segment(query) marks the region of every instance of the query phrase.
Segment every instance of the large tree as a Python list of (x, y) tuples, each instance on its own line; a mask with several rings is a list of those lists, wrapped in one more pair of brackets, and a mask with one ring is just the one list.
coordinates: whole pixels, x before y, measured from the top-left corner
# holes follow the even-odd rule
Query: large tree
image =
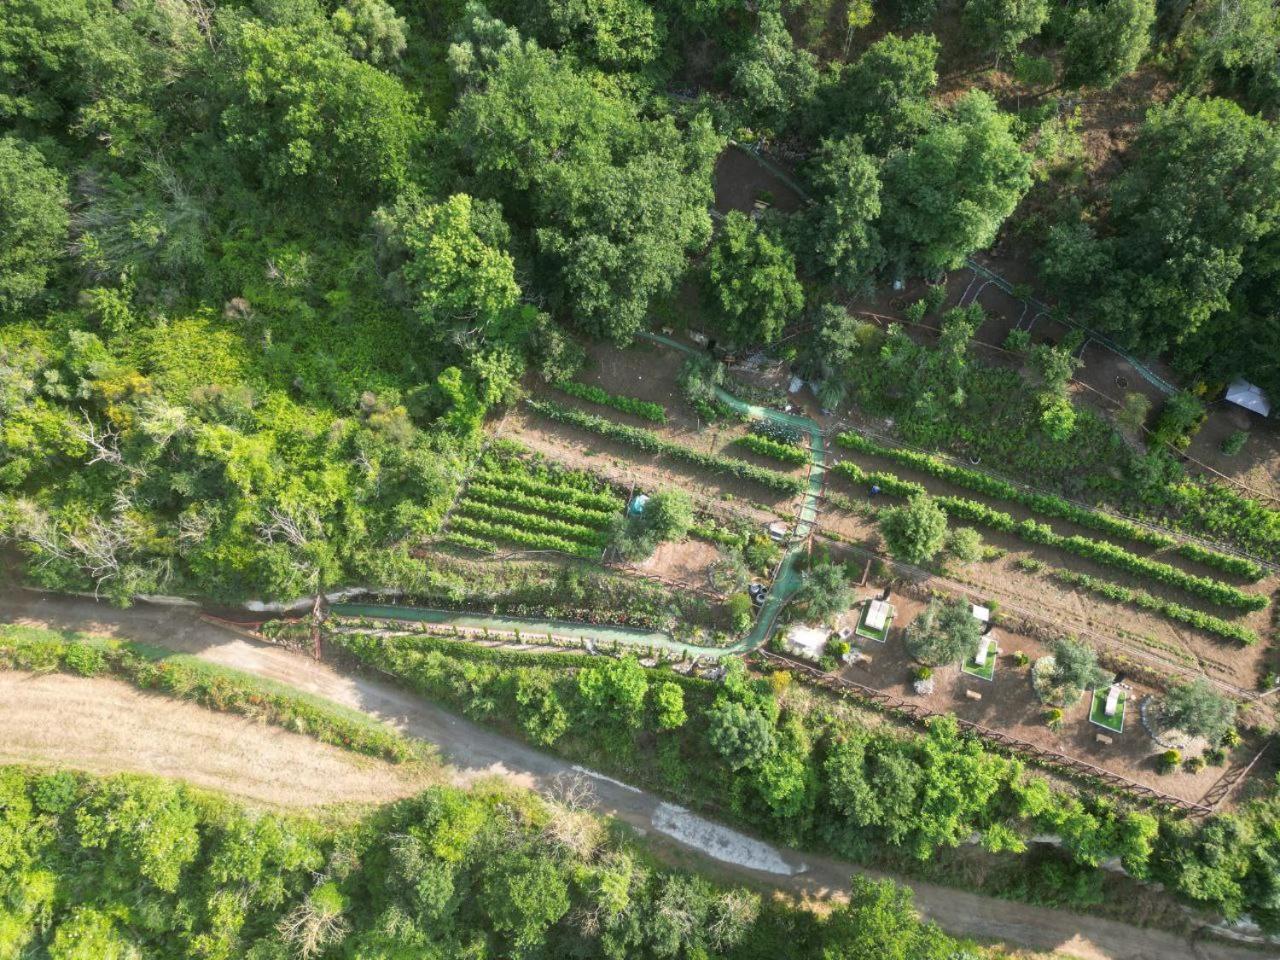
[(933, 499), (923, 494), (911, 498), (906, 504), (886, 510), (880, 518), (880, 529), (890, 553), (895, 559), (914, 564), (927, 562), (937, 555), (945, 546), (947, 530), (947, 516)]
[(810, 178), (819, 195), (819, 200), (808, 215), (808, 238), (813, 263), (836, 284), (851, 292), (865, 292), (883, 261), (883, 251), (874, 222), (881, 212), (878, 162), (865, 153), (859, 138), (850, 136), (837, 141), (823, 141)]
[(767, 8), (760, 13), (758, 24), (743, 53), (735, 57), (731, 65), (733, 90), (743, 102), (748, 115), (767, 128), (780, 131), (792, 125), (797, 115), (805, 110), (818, 87), (819, 77), (816, 58), (807, 50), (796, 47), (780, 13)]
[(1152, 28), (1156, 18), (1155, 0), (1108, 0), (1101, 5), (1085, 4), (1077, 8), (1071, 16), (1064, 54), (1064, 84), (1074, 86), (1109, 87), (1136, 69), (1151, 42)]
[(966, 0), (962, 13), (963, 26), (975, 44), (985, 51), (996, 55), (997, 59), (1012, 53), (1026, 40), (1039, 33), (1049, 16), (1050, 6), (1048, 0)]
[(931, 34), (916, 34), (907, 38), (889, 34), (868, 47), (855, 62), (844, 67), (822, 95), (811, 125), (815, 134), (829, 134), (835, 139), (850, 133), (862, 137), (868, 151), (881, 156), (892, 147), (906, 145), (929, 126), (933, 110), (929, 98), (937, 82), (936, 65), (940, 43)]
[(989, 245), (1031, 184), (1031, 159), (1014, 136), (1011, 117), (999, 111), (993, 98), (979, 90), (966, 94), (910, 148), (891, 155), (885, 165), (881, 232), (891, 256), (907, 269), (932, 274), (960, 266), (968, 255)]
[(786, 323), (798, 314), (805, 304), (803, 290), (796, 275), (795, 259), (780, 239), (739, 212), (734, 211), (725, 216), (707, 260), (706, 293), (719, 317), (719, 328), (730, 342), (737, 344), (771, 343), (780, 335)]
[(1270, 124), (1227, 100), (1186, 98), (1151, 110), (1131, 152), (1132, 161), (1110, 190), (1110, 212), (1099, 230), (1084, 222), (1054, 227), (1045, 257), (1044, 276), (1067, 305), (1127, 345), (1155, 353), (1183, 341), (1232, 307), (1232, 297), (1248, 263), (1267, 272), (1278, 263), (1274, 247), (1280, 216), (1280, 137)]
[(11, 137), (0, 138), (0, 311), (15, 309), (43, 291), (53, 266), (65, 250), (68, 225), (66, 182), (59, 172), (48, 166), (39, 150), (25, 141)]

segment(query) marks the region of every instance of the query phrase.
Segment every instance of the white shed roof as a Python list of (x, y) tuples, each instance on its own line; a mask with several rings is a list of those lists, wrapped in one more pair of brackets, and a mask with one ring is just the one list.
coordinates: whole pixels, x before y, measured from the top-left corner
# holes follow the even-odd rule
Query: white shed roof
[(874, 599), (869, 602), (865, 623), (866, 627), (876, 630), (883, 630), (892, 611), (891, 605), (885, 601)]
[(973, 616), (981, 622), (986, 623), (990, 621), (990, 609), (982, 605), (973, 604), (971, 607)]
[(1271, 409), (1271, 403), (1265, 392), (1257, 386), (1242, 379), (1237, 379), (1229, 385), (1226, 395), (1228, 401), (1257, 413), (1264, 417), (1269, 416)]

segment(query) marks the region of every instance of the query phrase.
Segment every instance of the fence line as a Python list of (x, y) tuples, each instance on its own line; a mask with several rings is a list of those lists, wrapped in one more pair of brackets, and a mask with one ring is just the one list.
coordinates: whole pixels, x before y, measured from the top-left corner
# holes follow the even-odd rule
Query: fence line
[[(1075, 757), (1049, 750), (994, 729), (956, 717), (959, 727), (1045, 764), (1089, 776), (1128, 793), (1145, 802), (1167, 805), (1194, 816), (1206, 816), (1214, 812), (1212, 807), (1170, 795)], [(935, 712), (891, 694), (839, 677), (824, 673), (806, 663), (762, 649), (756, 654), (769, 662), (778, 663), (793, 671), (799, 670), (814, 684), (841, 695), (852, 695), (871, 701), (913, 721), (921, 724), (934, 717), (949, 715)]]
[(1224, 801), (1234, 787), (1246, 778), (1268, 750), (1273, 740), (1269, 737), (1264, 745), (1247, 765), (1229, 770), (1206, 793), (1201, 799), (1201, 803), (1215, 809)]

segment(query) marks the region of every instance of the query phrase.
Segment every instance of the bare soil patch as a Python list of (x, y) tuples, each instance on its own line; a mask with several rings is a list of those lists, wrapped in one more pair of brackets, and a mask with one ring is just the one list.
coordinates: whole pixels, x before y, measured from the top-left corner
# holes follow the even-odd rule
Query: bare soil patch
[[(776, 209), (788, 213), (798, 210), (803, 204), (803, 198), (781, 178), (762, 165), (753, 157), (740, 148), (730, 147), (722, 152), (717, 161), (714, 173), (716, 209), (726, 213), (733, 210), (748, 213), (752, 211), (756, 200), (763, 197)], [(780, 161), (770, 160), (781, 165)]]
[(710, 589), (709, 573), (720, 558), (720, 551), (713, 545), (697, 540), (690, 539), (683, 542), (665, 542), (660, 544), (654, 554), (642, 562), (635, 565), (635, 569), (643, 573), (659, 577), (667, 582), (686, 586), (692, 589), (705, 590)]
[(354, 755), (306, 736), (143, 691), (111, 679), (7, 672), (0, 674), (0, 760), (72, 768), (102, 775), (124, 771), (170, 777), (274, 807), (314, 807), (345, 803), (378, 804), (410, 795), (426, 787), (424, 773), (396, 768), (384, 762)]

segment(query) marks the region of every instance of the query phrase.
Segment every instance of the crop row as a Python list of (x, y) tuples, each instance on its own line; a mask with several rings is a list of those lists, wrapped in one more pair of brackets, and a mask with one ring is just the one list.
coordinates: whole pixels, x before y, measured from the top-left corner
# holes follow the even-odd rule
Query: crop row
[(783, 442), (765, 436), (749, 433), (734, 440), (733, 443), (755, 453), (788, 463), (798, 465), (807, 463), (809, 459), (809, 453), (799, 446), (791, 443)]
[(456, 515), (516, 526), (533, 532), (549, 534), (582, 543), (602, 545), (600, 530), (586, 526), (505, 507), (464, 499), (455, 508)]
[(574, 397), (634, 415), (655, 423), (665, 423), (667, 419), (665, 410), (660, 404), (622, 395), (612, 394), (596, 386), (574, 381), (565, 381), (555, 385), (562, 391)]
[(551, 420), (581, 428), (629, 445), (647, 453), (658, 454), (686, 462), (710, 471), (750, 480), (775, 491), (791, 494), (799, 493), (804, 487), (804, 479), (752, 465), (740, 460), (708, 454), (665, 440), (648, 430), (624, 425), (548, 401), (529, 399), (528, 404), (539, 414)]
[(1249, 628), (1155, 596), (1144, 591), (1131, 589), (1115, 583), (1072, 571), (1054, 570), (1052, 576), (1061, 581), (1087, 590), (1106, 599), (1133, 605), (1142, 609), (1158, 613), (1169, 619), (1180, 622), (1209, 633), (1250, 646), (1260, 641), (1257, 633)]
[[(1188, 573), (1156, 560), (1141, 557), (1113, 544), (1080, 536), (1064, 536), (1057, 534), (1045, 524), (1032, 520), (1018, 520), (1009, 514), (973, 500), (956, 497), (937, 497), (936, 502), (949, 515), (1009, 533), (1029, 542), (1053, 547), (1126, 572), (1179, 588), (1225, 607), (1246, 611), (1259, 610), (1268, 604), (1267, 598), (1259, 594), (1249, 593), (1217, 580)], [(885, 493), (907, 497), (927, 493), (923, 486), (883, 472), (869, 473), (846, 461), (837, 465), (836, 471), (857, 482), (878, 484)]]
[(570, 486), (561, 485), (511, 471), (483, 469), (473, 474), (472, 485), (479, 483), (498, 488), (517, 491), (532, 496), (569, 503), (590, 510), (616, 510), (619, 504), (619, 498), (608, 492), (589, 491)]
[(580, 543), (550, 534), (536, 533), (524, 528), (457, 515), (451, 522), (452, 531), (448, 539), (456, 543), (464, 541), (458, 534), (464, 535), (470, 540), (465, 545), (475, 546), (479, 549), (490, 549), (493, 543), (507, 543), (532, 549), (554, 550), (590, 559), (599, 555), (599, 547)]
[(497, 506), (517, 507), (526, 512), (538, 513), (597, 529), (604, 527), (618, 511), (618, 502), (614, 503), (611, 510), (598, 510), (581, 507), (576, 504), (528, 494), (516, 489), (508, 489), (482, 482), (473, 482), (468, 485), (464, 500)]
[(1260, 565), (1247, 558), (1226, 554), (1191, 543), (1184, 542), (1178, 546), (1177, 551), (1183, 557), (1251, 581), (1256, 581), (1262, 578), (1264, 571)]
[(845, 432), (835, 437), (838, 444), (851, 450), (884, 457), (969, 490), (1018, 503), (1036, 512), (1155, 547), (1168, 547), (1176, 542), (1173, 538), (1117, 517), (1080, 507), (1060, 497), (1028, 491), (983, 472), (958, 466), (931, 455), (875, 442), (857, 433)]

